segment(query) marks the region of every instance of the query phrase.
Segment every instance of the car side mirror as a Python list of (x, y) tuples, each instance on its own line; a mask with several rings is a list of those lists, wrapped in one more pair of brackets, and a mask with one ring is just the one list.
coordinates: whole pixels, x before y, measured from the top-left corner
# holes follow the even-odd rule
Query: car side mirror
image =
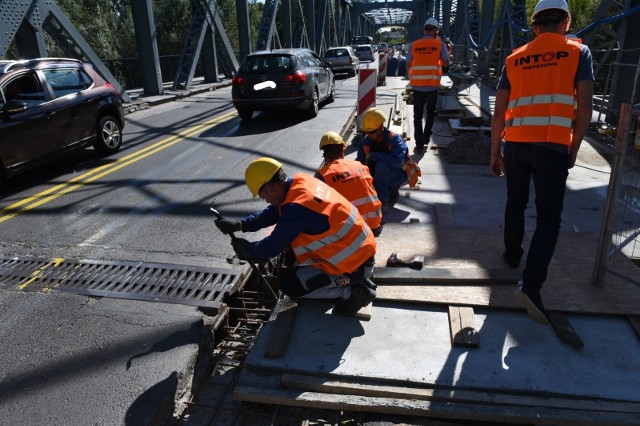
[(330, 61), (326, 61), (325, 59), (324, 64), (325, 67), (330, 67), (328, 68), (332, 67), (332, 63)]
[(2, 111), (4, 113), (8, 114), (12, 114), (24, 111), (27, 109), (27, 103), (23, 101), (12, 100), (3, 106)]

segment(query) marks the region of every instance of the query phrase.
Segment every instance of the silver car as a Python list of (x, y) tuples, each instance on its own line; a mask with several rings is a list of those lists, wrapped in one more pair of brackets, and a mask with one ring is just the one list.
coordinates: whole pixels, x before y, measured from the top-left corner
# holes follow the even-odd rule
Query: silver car
[(351, 77), (355, 76), (359, 68), (359, 59), (350, 46), (344, 46), (340, 47), (334, 47), (327, 50), (324, 56), (324, 60), (330, 67), (334, 74), (341, 73), (346, 73)]
[(368, 45), (358, 45), (356, 48), (355, 52), (360, 61), (366, 61), (373, 62), (374, 60), (374, 53), (372, 47), (373, 46), (366, 44)]

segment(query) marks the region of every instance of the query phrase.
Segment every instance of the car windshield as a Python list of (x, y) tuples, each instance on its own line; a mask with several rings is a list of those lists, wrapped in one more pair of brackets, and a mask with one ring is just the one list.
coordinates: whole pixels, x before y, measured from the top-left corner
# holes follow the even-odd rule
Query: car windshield
[(370, 51), (371, 49), (370, 47), (366, 46), (360, 46), (356, 49), (359, 51)]
[(288, 55), (257, 55), (255, 56), (248, 56), (245, 61), (243, 68), (243, 71), (249, 73), (259, 73), (270, 72), (287, 71), (293, 69), (293, 64), (292, 57)]
[(328, 50), (325, 55), (325, 57), (339, 57), (350, 56), (347, 50), (345, 49), (336, 49), (332, 50)]

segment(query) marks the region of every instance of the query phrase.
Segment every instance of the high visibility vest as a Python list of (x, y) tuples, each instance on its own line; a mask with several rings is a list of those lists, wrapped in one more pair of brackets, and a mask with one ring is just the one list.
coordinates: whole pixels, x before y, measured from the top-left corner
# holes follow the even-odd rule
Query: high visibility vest
[(555, 33), (542, 33), (531, 42), (515, 50), (506, 60), (506, 70), (511, 86), (508, 108), (505, 117), (504, 139), (511, 142), (547, 142), (567, 145), (571, 144), (572, 127), (575, 116), (574, 104), (575, 80), (580, 54), (580, 43)]
[(373, 179), (367, 167), (358, 161), (342, 158), (325, 165), (319, 169), (319, 173), (323, 176), (325, 182), (330, 186), (339, 192), (356, 207), (371, 229), (375, 229), (379, 227), (382, 219), (382, 204), (378, 198), (377, 193), (373, 185)]
[(410, 78), (410, 86), (415, 87), (421, 86), (424, 87), (439, 87), (442, 74), (442, 64), (441, 55), (442, 43), (439, 39), (427, 38), (422, 38), (415, 41), (411, 44), (411, 48), (412, 60), (409, 72)]
[(337, 191), (321, 181), (311, 176), (302, 174), (295, 174), (283, 204), (293, 203), (298, 204), (327, 217), (329, 224), (329, 228), (326, 232), (315, 235), (299, 233), (290, 245), (299, 265), (304, 266), (314, 266), (331, 275), (340, 275), (353, 272), (376, 253), (376, 241), (369, 227), (353, 205)]
[[(405, 160), (401, 168), (406, 173), (409, 186), (412, 188), (416, 186), (420, 177), (422, 176), (420, 166), (409, 156), (408, 151), (405, 156)], [(395, 138), (395, 133), (389, 130), (389, 139), (384, 140), (387, 144), (387, 152), (391, 152), (391, 139)], [(371, 150), (370, 145), (365, 145), (362, 147), (366, 157)]]

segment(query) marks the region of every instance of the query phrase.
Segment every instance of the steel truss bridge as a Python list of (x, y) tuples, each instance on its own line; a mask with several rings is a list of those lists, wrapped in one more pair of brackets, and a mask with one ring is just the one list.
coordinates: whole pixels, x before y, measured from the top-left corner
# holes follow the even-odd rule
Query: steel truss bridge
[[(515, 48), (529, 41), (532, 35), (525, 0), (357, 0), (266, 0), (254, 47), (250, 42), (249, 9), (247, 0), (236, 0), (239, 47), (239, 53), (234, 52), (214, 0), (191, 0), (193, 13), (173, 83), (174, 90), (190, 88), (199, 60), (202, 65), (205, 82), (215, 82), (223, 75), (230, 78), (238, 68), (239, 61), (252, 51), (284, 47), (308, 47), (322, 55), (328, 47), (349, 44), (354, 35), (374, 35), (382, 27), (404, 28), (408, 41), (419, 38), (424, 20), (434, 16), (441, 24), (440, 36), (450, 38), (456, 47), (455, 60), (484, 77), (496, 77), (506, 56)], [(609, 102), (609, 109), (616, 108), (621, 102), (638, 103), (638, 94), (629, 94), (629, 88), (636, 77), (636, 70), (640, 65), (640, 38), (634, 28), (640, 27), (640, 0), (602, 0), (588, 26), (576, 30), (576, 34), (592, 50), (597, 81), (606, 87), (601, 96), (602, 102)], [(4, 58), (14, 42), (20, 58), (47, 57), (44, 33), (49, 35), (67, 56), (90, 62), (119, 90), (124, 100), (128, 100), (127, 94), (58, 6), (54, 0), (0, 0), (0, 57)], [(144, 92), (149, 95), (162, 94), (162, 82), (151, 0), (131, 0)]]

